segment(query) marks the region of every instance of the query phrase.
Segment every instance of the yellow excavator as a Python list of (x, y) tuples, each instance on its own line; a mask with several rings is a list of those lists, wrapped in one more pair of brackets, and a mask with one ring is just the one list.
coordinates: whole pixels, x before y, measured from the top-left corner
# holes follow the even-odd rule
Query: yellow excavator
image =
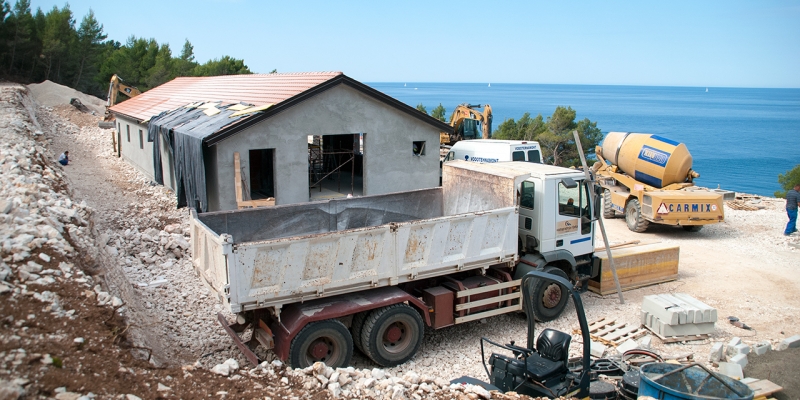
[[(481, 138), (490, 140), (492, 131), (492, 110), (490, 104), (480, 105), (476, 105), (464, 103), (457, 106), (450, 118), (449, 123), (454, 129), (452, 135), (441, 131), (440, 136), (440, 144), (447, 145), (452, 145), (460, 140), (477, 139)], [(478, 110), (483, 106), (483, 110)]]
[(98, 124), (102, 128), (113, 128), (114, 126), (113, 120), (116, 118), (109, 112), (109, 108), (116, 104), (118, 94), (121, 93), (131, 98), (137, 96), (142, 93), (138, 88), (124, 84), (122, 78), (115, 74), (111, 77), (110, 82), (104, 119)]

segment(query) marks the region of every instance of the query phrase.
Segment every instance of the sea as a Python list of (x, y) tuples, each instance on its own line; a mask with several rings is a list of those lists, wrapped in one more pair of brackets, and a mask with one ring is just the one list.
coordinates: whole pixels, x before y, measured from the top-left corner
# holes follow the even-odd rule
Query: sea
[(576, 85), (544, 84), (377, 82), (368, 85), (413, 107), (422, 104), (430, 111), (441, 103), (449, 116), (457, 104), (491, 104), (494, 130), (507, 118), (519, 119), (526, 111), (533, 117), (539, 114), (546, 118), (552, 114), (557, 106), (570, 106), (577, 112), (576, 121), (586, 118), (596, 123), (605, 135), (612, 131), (652, 133), (686, 144), (693, 158), (693, 169), (701, 175), (695, 181), (697, 185), (771, 197), (780, 187), (777, 174), (785, 173), (800, 163), (800, 89), (769, 89), (747, 88)]

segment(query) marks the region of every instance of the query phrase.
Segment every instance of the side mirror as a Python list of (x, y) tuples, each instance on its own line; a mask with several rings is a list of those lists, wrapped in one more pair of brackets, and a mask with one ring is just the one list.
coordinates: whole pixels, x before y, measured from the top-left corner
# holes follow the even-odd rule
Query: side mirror
[(564, 178), (563, 177), (562, 182), (566, 188), (571, 189), (575, 188), (579, 185), (573, 179), (569, 178)]

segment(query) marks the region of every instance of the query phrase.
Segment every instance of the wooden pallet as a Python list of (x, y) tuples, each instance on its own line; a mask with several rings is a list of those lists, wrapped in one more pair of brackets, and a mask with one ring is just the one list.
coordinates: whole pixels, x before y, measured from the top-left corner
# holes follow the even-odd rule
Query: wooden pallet
[(769, 396), (775, 393), (782, 391), (782, 387), (766, 379), (762, 380), (755, 380), (746, 382), (747, 385), (753, 390), (754, 394), (753, 399), (765, 399)]
[(750, 204), (748, 204), (741, 200), (732, 200), (726, 202), (726, 206), (732, 209), (737, 210), (756, 211), (765, 207), (760, 207)]
[(657, 337), (665, 344), (672, 343), (688, 341), (693, 341), (709, 339), (711, 334), (690, 335), (680, 336), (672, 336), (666, 337), (661, 335), (646, 325), (642, 325), (646, 328)]
[[(638, 326), (633, 326), (626, 323), (619, 323), (615, 320), (610, 319), (603, 317), (589, 324), (589, 331), (591, 339), (615, 347), (629, 339), (635, 339), (648, 333)], [(574, 331), (580, 332), (580, 328)]]

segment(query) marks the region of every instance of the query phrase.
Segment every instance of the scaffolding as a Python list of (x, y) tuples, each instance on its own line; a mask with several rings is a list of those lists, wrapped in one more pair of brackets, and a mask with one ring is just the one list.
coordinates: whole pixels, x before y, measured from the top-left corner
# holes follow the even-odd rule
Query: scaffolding
[(344, 167), (349, 163), (351, 167), (350, 176), (350, 193), (354, 193), (355, 169), (355, 153), (353, 150), (341, 149), (324, 150), (319, 136), (314, 136), (313, 141), (308, 144), (309, 170), (309, 192), (314, 189), (322, 190), (322, 182), (327, 178), (336, 179), (337, 183), (337, 191), (341, 194), (341, 177)]

